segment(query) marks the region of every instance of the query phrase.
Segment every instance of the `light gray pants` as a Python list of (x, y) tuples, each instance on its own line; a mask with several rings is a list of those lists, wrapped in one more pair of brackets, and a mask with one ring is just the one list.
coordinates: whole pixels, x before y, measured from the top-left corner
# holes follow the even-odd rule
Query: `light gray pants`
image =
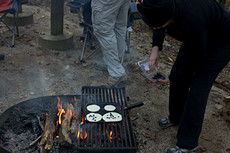
[(130, 0), (93, 0), (91, 1), (92, 13), (92, 21), (94, 30), (94, 34), (97, 38), (100, 43), (103, 55), (103, 57), (104, 61), (107, 66), (109, 74), (113, 77), (120, 77), (126, 74), (125, 70), (121, 63), (120, 62), (122, 54), (125, 49), (125, 37), (127, 28), (128, 8), (129, 8)]

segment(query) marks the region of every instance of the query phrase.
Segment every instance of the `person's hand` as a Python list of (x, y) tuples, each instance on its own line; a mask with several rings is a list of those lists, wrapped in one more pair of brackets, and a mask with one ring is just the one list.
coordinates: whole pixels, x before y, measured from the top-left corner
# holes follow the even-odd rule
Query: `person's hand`
[(152, 71), (153, 72), (155, 68), (155, 65), (157, 67), (158, 66), (159, 56), (159, 47), (158, 46), (154, 46), (152, 49), (152, 52), (149, 59), (149, 65), (150, 71)]

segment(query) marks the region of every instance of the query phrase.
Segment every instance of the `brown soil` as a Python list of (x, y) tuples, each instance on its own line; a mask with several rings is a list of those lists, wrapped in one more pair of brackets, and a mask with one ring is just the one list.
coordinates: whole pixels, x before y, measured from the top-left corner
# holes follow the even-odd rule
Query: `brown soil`
[[(71, 14), (68, 7), (65, 7), (64, 25), (64, 29), (74, 33), (74, 48), (66, 51), (58, 51), (41, 48), (38, 44), (37, 40), (40, 35), (44, 34), (45, 31), (49, 31), (50, 23), (50, 9), (47, 7), (24, 5), (22, 9), (31, 10), (34, 14), (34, 24), (22, 27), (19, 27), (20, 35), (16, 40), (16, 44), (15, 48), (11, 48), (1, 40), (0, 43), (1, 48), (0, 53), (6, 55), (6, 59), (0, 62), (0, 114), (12, 106), (26, 100), (43, 96), (60, 95), (72, 95), (81, 94), (81, 87), (86, 85), (93, 86), (98, 86), (103, 84), (108, 77), (107, 73), (96, 71), (93, 67), (94, 61), (102, 60), (100, 52), (95, 56), (87, 60), (85, 64), (79, 64), (79, 60), (82, 44), (78, 41), (83, 29), (78, 26), (78, 19), (77, 14)], [(151, 50), (151, 36), (147, 30), (143, 30), (144, 25), (139, 26), (134, 26), (134, 31), (132, 32), (131, 49), (130, 53), (125, 55), (124, 65), (128, 73), (129, 83), (126, 87), (126, 92), (129, 99), (129, 104), (135, 103), (141, 101), (146, 101), (147, 104), (139, 108), (132, 109), (130, 113), (134, 128), (138, 144), (138, 153), (163, 153), (164, 149), (176, 143), (176, 137), (177, 127), (162, 129), (157, 124), (157, 120), (162, 117), (168, 115), (168, 84), (154, 84), (150, 82), (141, 75), (137, 62), (148, 57)], [(213, 86), (208, 101), (203, 128), (200, 138), (198, 153), (204, 152), (211, 153), (230, 153), (230, 124), (226, 122), (225, 105), (223, 101), (224, 97), (229, 96), (230, 82), (230, 64), (221, 73), (217, 80), (218, 86)], [(168, 75), (178, 50), (180, 43), (167, 36), (164, 46), (165, 49), (161, 52), (161, 59), (159, 67), (160, 71)]]

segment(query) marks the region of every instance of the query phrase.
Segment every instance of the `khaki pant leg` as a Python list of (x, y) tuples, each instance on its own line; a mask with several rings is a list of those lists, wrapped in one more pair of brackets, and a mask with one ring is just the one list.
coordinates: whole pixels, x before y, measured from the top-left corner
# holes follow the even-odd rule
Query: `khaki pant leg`
[(127, 31), (128, 14), (129, 5), (131, 1), (129, 0), (123, 0), (124, 2), (118, 13), (116, 21), (114, 30), (116, 35), (118, 51), (118, 56), (121, 61), (121, 57), (124, 52), (126, 48), (125, 49), (126, 44), (126, 40), (125, 39)]
[[(118, 13), (121, 7), (123, 6), (124, 2), (123, 0), (118, 0), (120, 1), (114, 0), (92, 0), (91, 7), (92, 5), (92, 20), (94, 31), (94, 33), (100, 43), (103, 55), (103, 58), (106, 65), (107, 65), (109, 74), (114, 77), (120, 77), (126, 74), (125, 70), (120, 61), (118, 54), (117, 37), (114, 29)], [(128, 14), (123, 14), (126, 15)]]

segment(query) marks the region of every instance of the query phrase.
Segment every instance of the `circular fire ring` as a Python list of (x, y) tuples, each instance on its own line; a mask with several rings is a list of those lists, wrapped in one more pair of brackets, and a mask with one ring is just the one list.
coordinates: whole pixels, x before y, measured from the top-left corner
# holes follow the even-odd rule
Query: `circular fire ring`
[[(57, 109), (58, 97), (59, 97), (64, 107), (68, 104), (76, 104), (76, 99), (80, 99), (80, 95), (61, 95), (59, 96), (49, 96), (36, 98), (21, 102), (18, 104), (11, 107), (4, 112), (0, 116), (0, 149), (3, 148), (11, 152), (22, 153), (28, 152), (32, 153), (39, 152), (39, 143), (38, 143), (30, 147), (30, 143), (42, 134), (42, 130), (39, 125), (38, 116), (45, 121), (46, 113), (52, 113), (56, 114)], [(58, 148), (59, 152), (66, 153), (70, 152), (75, 153), (76, 147), (74, 144), (73, 146), (66, 148)]]

